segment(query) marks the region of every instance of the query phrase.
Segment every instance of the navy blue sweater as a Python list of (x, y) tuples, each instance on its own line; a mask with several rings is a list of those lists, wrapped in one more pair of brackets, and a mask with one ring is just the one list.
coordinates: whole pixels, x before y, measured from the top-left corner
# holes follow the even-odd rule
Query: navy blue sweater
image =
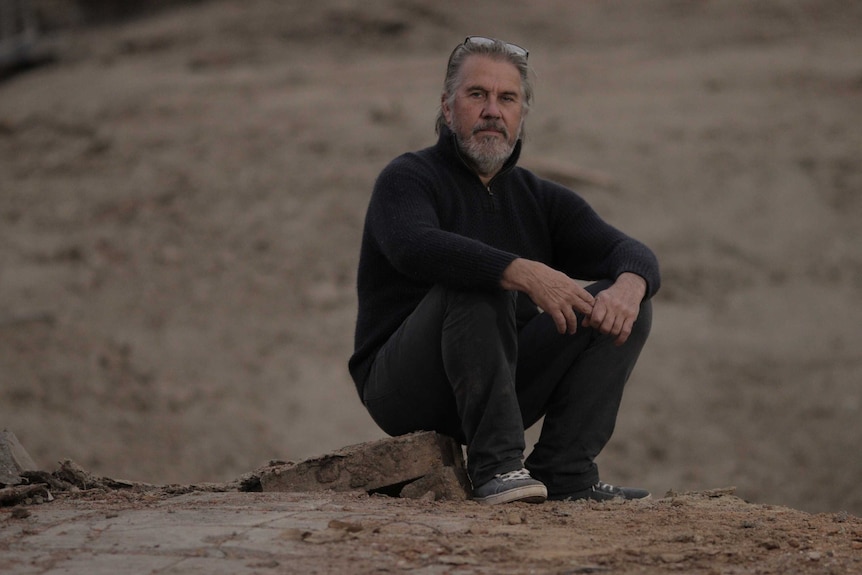
[(657, 259), (649, 248), (604, 222), (580, 196), (563, 186), (541, 178), (516, 165), (520, 150), (520, 142), (500, 173), (485, 187), (475, 172), (462, 160), (452, 132), (444, 127), (435, 146), (397, 157), (382, 171), (375, 184), (365, 220), (357, 277), (358, 305), (354, 353), (347, 364), (360, 396), (376, 353), (436, 283), (460, 290), (499, 290), (504, 269), (517, 257), (540, 261), (578, 280), (616, 279), (622, 272), (633, 272), (647, 280), (647, 298), (658, 291), (660, 279)]

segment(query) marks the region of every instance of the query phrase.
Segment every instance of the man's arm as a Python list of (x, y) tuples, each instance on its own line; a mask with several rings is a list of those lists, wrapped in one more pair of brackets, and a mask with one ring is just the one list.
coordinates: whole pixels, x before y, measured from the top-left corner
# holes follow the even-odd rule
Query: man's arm
[(594, 297), (576, 282), (565, 274), (539, 262), (518, 258), (506, 267), (502, 276), (501, 285), (504, 289), (521, 291), (527, 294), (539, 308), (552, 317), (559, 333), (575, 334), (577, 327), (576, 310), (588, 316), (593, 313)]
[(660, 277), (658, 263), (654, 253), (644, 244), (607, 223), (576, 193), (551, 182), (541, 180), (539, 184), (546, 207), (552, 240), (555, 247), (554, 267), (572, 277), (590, 281), (622, 277), (623, 272), (631, 272), (646, 280), (646, 298), (652, 297), (660, 288)]

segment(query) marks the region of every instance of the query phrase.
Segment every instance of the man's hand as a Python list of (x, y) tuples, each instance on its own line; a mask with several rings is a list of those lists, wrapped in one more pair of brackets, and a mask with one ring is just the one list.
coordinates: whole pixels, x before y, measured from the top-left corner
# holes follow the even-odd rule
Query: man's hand
[[(533, 302), (552, 317), (559, 333), (575, 333), (578, 326), (575, 309), (589, 317), (594, 313), (594, 297), (568, 276), (539, 262), (518, 258), (511, 263), (504, 271), (501, 284), (504, 289), (521, 291), (529, 295)], [(635, 314), (639, 307), (635, 306)]]
[(616, 336), (615, 345), (621, 345), (625, 343), (632, 331), (632, 327), (638, 316), (641, 303), (646, 292), (646, 282), (642, 277), (635, 274), (626, 272), (620, 275), (614, 284), (596, 295), (591, 312), (587, 314), (582, 323), (584, 327), (592, 327), (602, 333)]
[(616, 336), (615, 345), (621, 345), (626, 342), (638, 317), (641, 303), (646, 292), (646, 282), (642, 277), (632, 273), (622, 273), (612, 285), (594, 297), (570, 277), (539, 262), (517, 258), (504, 271), (501, 284), (504, 289), (521, 291), (529, 295), (536, 305), (552, 318), (559, 333), (575, 333), (578, 327), (575, 311), (581, 312), (585, 316), (582, 322), (583, 327), (591, 327), (604, 334)]

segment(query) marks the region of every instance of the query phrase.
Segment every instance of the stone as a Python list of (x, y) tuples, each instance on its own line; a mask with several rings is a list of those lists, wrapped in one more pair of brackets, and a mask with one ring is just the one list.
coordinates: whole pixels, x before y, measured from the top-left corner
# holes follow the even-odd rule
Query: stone
[(298, 462), (270, 467), (260, 471), (261, 491), (288, 492), (321, 491), (325, 490), (379, 492), (397, 494), (418, 480), (425, 478), (418, 486), (408, 489), (408, 493), (418, 493), (417, 498), (433, 490), (435, 497), (463, 499), (468, 492), (464, 460), (460, 444), (451, 438), (432, 432), (419, 432), (348, 446), (332, 453)]
[(419, 499), (461, 501), (469, 498), (469, 481), (466, 472), (463, 468), (449, 467), (442, 467), (404, 486), (400, 492), (400, 496), (413, 499)]
[(33, 460), (18, 440), (13, 432), (4, 429), (0, 434), (0, 485), (12, 486), (21, 484), (25, 481), (21, 476), (22, 473), (28, 471), (38, 471), (37, 467)]

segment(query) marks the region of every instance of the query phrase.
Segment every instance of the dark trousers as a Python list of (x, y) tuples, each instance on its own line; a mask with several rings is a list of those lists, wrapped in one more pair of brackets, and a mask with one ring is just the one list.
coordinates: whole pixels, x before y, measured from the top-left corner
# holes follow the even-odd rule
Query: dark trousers
[[(560, 335), (548, 314), (540, 314), (519, 329), (516, 319), (516, 292), (462, 292), (435, 286), (377, 354), (362, 399), (374, 421), (391, 436), (428, 429), (454, 437), (467, 446), (468, 473), (475, 487), (499, 474), (526, 466), (534, 477), (545, 483), (551, 496), (588, 488), (599, 480), (595, 459), (612, 435), (624, 387), (647, 338), (651, 324), (651, 305), (645, 300), (628, 342), (617, 348), (614, 338), (580, 326), (575, 335)], [(524, 430), (545, 416), (539, 439), (526, 462)], [(602, 281), (586, 288), (594, 294), (610, 285)]]

